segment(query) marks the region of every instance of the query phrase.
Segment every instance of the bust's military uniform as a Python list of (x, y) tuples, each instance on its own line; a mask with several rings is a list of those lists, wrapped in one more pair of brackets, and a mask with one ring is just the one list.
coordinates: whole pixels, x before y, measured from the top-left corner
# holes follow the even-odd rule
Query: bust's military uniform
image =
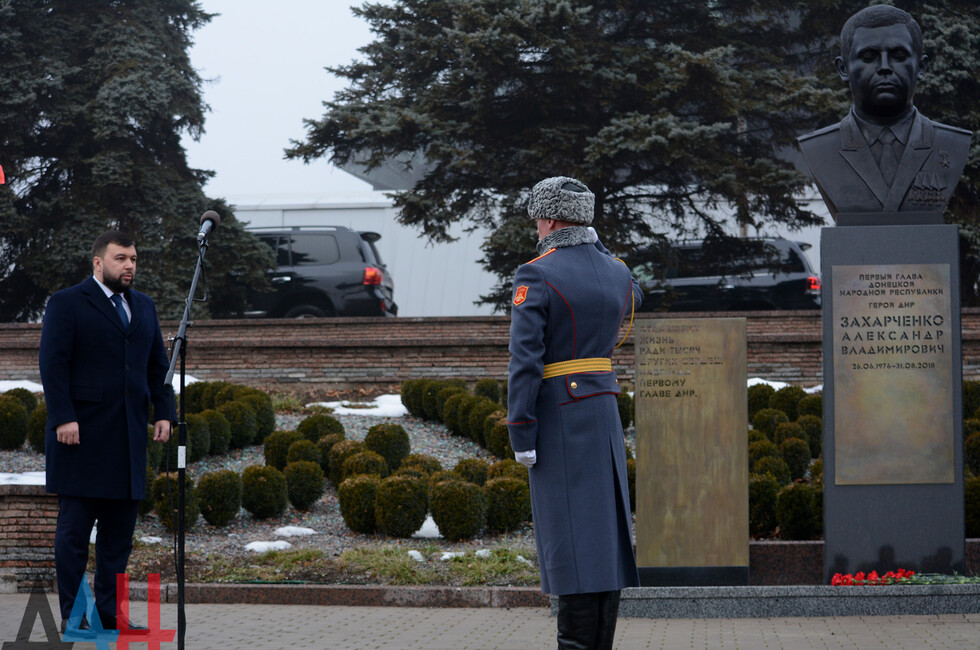
[(969, 151), (971, 132), (932, 121), (916, 111), (909, 137), (893, 181), (890, 186), (884, 178), (865, 138), (851, 112), (839, 123), (802, 136), (798, 140), (803, 156), (832, 216), (836, 219), (839, 213), (882, 213), (913, 212), (941, 214), (962, 174)]
[(529, 470), (535, 533), (543, 592), (557, 595), (613, 591), (639, 584), (633, 551), (623, 430), (616, 399), (620, 389), (610, 362), (622, 323), (642, 295), (628, 268), (592, 239), (586, 228), (566, 228), (551, 236), (570, 231), (574, 235), (517, 270), (512, 310), (508, 396), (508, 427), (514, 451), (537, 450), (537, 463)]

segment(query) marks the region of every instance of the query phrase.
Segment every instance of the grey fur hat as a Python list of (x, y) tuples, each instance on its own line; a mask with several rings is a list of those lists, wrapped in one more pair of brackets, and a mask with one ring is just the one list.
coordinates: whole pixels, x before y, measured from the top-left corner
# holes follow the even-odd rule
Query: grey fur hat
[(594, 194), (582, 182), (570, 177), (559, 176), (545, 179), (539, 182), (532, 188), (528, 208), (528, 214), (533, 219), (553, 219), (587, 226), (593, 222), (595, 202)]

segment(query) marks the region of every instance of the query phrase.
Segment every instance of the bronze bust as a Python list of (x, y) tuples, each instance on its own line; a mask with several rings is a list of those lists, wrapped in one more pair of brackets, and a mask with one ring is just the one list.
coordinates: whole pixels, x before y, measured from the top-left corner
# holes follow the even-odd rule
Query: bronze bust
[(912, 102), (917, 82), (922, 76), (927, 59), (922, 50), (922, 31), (914, 19), (906, 12), (886, 4), (865, 8), (849, 18), (841, 31), (841, 55), (834, 60), (839, 77), (849, 85), (854, 103), (850, 112), (841, 122), (798, 138), (803, 157), (830, 212), (839, 225), (879, 223), (942, 223), (942, 213), (964, 169), (972, 136), (969, 131), (931, 121), (919, 113)]

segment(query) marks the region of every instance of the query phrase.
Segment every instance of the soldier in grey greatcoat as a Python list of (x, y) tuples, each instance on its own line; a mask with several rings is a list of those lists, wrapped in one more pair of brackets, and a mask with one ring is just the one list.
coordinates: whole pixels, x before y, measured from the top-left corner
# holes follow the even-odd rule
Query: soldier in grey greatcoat
[(508, 397), (508, 426), (515, 457), (529, 467), (534, 526), (543, 593), (558, 594), (558, 642), (560, 648), (612, 648), (621, 588), (639, 585), (632, 542), (624, 437), (617, 405), (619, 387), (610, 359), (616, 347), (621, 325), (641, 300), (642, 292), (625, 264), (609, 255), (589, 226), (594, 215), (594, 195), (579, 180), (556, 176), (539, 182), (532, 190), (527, 212), (537, 222), (539, 257), (519, 267), (515, 277), (511, 327)]

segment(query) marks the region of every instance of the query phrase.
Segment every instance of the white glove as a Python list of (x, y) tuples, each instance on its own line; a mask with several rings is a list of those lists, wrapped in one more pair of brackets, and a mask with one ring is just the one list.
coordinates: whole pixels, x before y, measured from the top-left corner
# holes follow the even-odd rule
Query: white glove
[(533, 449), (525, 452), (515, 451), (515, 459), (522, 464), (529, 468), (536, 464), (536, 450)]
[(598, 242), (598, 236), (594, 228), (590, 226), (588, 228), (588, 232), (590, 233), (591, 239), (591, 243), (595, 244), (594, 243)]

